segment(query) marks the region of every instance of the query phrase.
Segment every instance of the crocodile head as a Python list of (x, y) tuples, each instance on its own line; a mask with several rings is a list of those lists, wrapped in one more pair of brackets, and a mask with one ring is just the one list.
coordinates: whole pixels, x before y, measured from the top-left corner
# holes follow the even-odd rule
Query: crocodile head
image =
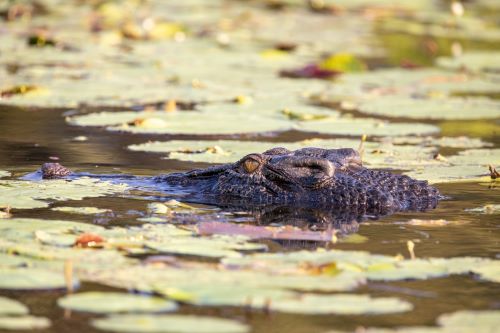
[(363, 167), (358, 153), (352, 149), (332, 149), (306, 148), (294, 151), (290, 151), (284, 148), (274, 148), (260, 154), (256, 153), (248, 155), (234, 163), (182, 173), (176, 173), (158, 177), (158, 181), (164, 181), (171, 185), (178, 185), (191, 190), (189, 191), (197, 201), (222, 205), (227, 204), (247, 206), (256, 205), (291, 205), (299, 207), (325, 207), (342, 210), (353, 210), (362, 211), (368, 214), (386, 214), (394, 211), (412, 209), (422, 210), (435, 206), (439, 195), (437, 190), (423, 181), (418, 181), (405, 176), (397, 175), (383, 171), (370, 170)]

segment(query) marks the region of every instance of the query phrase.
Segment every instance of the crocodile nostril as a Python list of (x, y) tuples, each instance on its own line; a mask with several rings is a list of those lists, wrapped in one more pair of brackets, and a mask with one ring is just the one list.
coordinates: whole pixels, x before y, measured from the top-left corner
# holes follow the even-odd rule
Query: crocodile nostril
[(331, 177), (333, 176), (335, 169), (334, 165), (329, 161), (325, 159), (305, 157), (306, 158), (295, 159), (293, 160), (292, 165), (296, 167), (305, 167), (318, 170), (325, 174), (326, 176)]

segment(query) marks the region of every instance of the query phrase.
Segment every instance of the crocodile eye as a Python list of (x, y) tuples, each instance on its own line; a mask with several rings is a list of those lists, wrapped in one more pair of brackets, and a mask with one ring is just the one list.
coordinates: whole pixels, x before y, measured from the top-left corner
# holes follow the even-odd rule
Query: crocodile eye
[(251, 173), (252, 173), (259, 167), (260, 163), (257, 161), (253, 159), (249, 158), (250, 159), (246, 159), (243, 163), (243, 166), (246, 172)]

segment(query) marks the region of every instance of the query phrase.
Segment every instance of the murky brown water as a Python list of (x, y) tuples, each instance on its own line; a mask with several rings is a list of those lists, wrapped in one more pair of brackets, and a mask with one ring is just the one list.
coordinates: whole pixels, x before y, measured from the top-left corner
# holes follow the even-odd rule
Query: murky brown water
[[(0, 110), (0, 169), (14, 170), (14, 177), (34, 170), (51, 157), (59, 157), (61, 162), (72, 169), (90, 171), (96, 173), (124, 173), (140, 175), (150, 175), (177, 170), (186, 170), (202, 165), (186, 162), (159, 160), (158, 155), (127, 151), (125, 147), (130, 144), (143, 142), (152, 137), (111, 133), (98, 129), (75, 127), (66, 124), (61, 111), (8, 110), (4, 108)], [(441, 202), (436, 210), (423, 213), (401, 213), (360, 225), (359, 234), (368, 238), (367, 242), (360, 244), (337, 244), (334, 248), (354, 250), (367, 250), (373, 253), (394, 255), (400, 253), (407, 256), (406, 241), (413, 240), (416, 244), (416, 256), (428, 257), (477, 256), (498, 258), (500, 254), (500, 225), (496, 215), (475, 215), (465, 212), (464, 209), (499, 202), (498, 189), (471, 183), (462, 183), (437, 186), (449, 199)], [(415, 310), (402, 314), (367, 316), (317, 316), (273, 314), (230, 308), (204, 308), (183, 306), (179, 312), (217, 315), (228, 318), (242, 318), (253, 327), (253, 332), (289, 332), (293, 333), (322, 332), (332, 329), (353, 329), (358, 326), (432, 325), (439, 314), (464, 309), (500, 309), (500, 285), (477, 280), (470, 276), (455, 276), (424, 281), (408, 281), (388, 283), (371, 283), (355, 292), (367, 292), (375, 296), (397, 296), (414, 304)], [(0, 295), (16, 298), (30, 307), (32, 314), (49, 317), (53, 323), (53, 327), (43, 332), (94, 332), (87, 322), (91, 315), (78, 313), (66, 313), (56, 305), (56, 301), (64, 292), (19, 292), (1, 291)], [(111, 208), (117, 217), (107, 220), (94, 221), (92, 217), (75, 217), (89, 223), (122, 224), (134, 221), (133, 210), (144, 210), (145, 200), (110, 197), (89, 199), (74, 204)], [(397, 224), (409, 218), (458, 220), (465, 224), (429, 227)], [(64, 214), (45, 209), (15, 211), (16, 217), (65, 218)], [(296, 132), (287, 132), (274, 137), (258, 137), (253, 139), (272, 141), (281, 141), (303, 139), (309, 136)], [(110, 290), (111, 288), (93, 284), (84, 284), (80, 290)], [(498, 147), (500, 138), (485, 131), (484, 135)], [(90, 138), (85, 142), (74, 142), (70, 139), (79, 135), (84, 135)], [(174, 138), (163, 135), (162, 139)]]

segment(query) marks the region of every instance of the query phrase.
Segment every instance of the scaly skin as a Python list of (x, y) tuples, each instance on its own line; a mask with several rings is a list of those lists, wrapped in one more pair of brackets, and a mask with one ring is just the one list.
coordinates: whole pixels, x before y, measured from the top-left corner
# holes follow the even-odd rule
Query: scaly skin
[(363, 167), (358, 153), (352, 149), (332, 149), (306, 148), (294, 151), (290, 151), (284, 148), (274, 148), (261, 154), (251, 154), (234, 163), (181, 173), (175, 173), (156, 177), (156, 181), (179, 186), (193, 193), (193, 200), (210, 204), (250, 206), (283, 205), (355, 211), (359, 214), (380, 215), (406, 210), (423, 210), (435, 207), (440, 197), (438, 190), (428, 185), (426, 181), (419, 181), (406, 176), (393, 174), (385, 171), (370, 170)]
[[(194, 170), (184, 173), (173, 173), (152, 178), (161, 188), (163, 183), (169, 187), (178, 186), (189, 193), (185, 200), (222, 206), (242, 207), (252, 209), (274, 206), (320, 209), (342, 215), (347, 211), (349, 216), (383, 215), (404, 210), (423, 210), (435, 207), (440, 197), (438, 190), (428, 185), (426, 181), (419, 181), (406, 176), (393, 174), (386, 171), (370, 170), (362, 166), (360, 155), (354, 149), (332, 149), (306, 148), (294, 151), (290, 151), (284, 148), (274, 148), (261, 154), (251, 154), (234, 163)], [(57, 163), (45, 163), (41, 169), (43, 178), (62, 178), (71, 174), (70, 170)]]

